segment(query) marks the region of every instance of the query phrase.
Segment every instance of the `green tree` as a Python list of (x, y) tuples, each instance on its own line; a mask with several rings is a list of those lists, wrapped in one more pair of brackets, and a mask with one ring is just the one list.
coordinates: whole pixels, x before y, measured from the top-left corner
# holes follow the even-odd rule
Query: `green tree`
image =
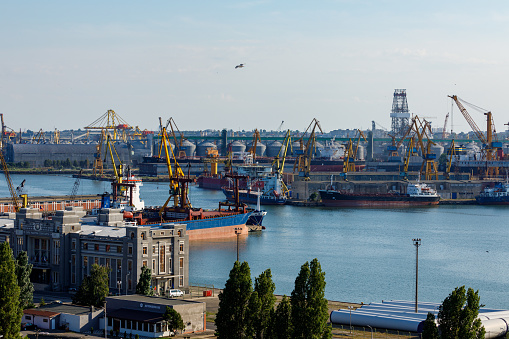
[(91, 269), (90, 276), (85, 276), (77, 292), (73, 298), (73, 303), (87, 306), (92, 305), (98, 307), (102, 307), (105, 299), (109, 292), (108, 281), (109, 283), (109, 268), (104, 266), (100, 266), (96, 264), (93, 264)]
[(291, 313), (291, 306), (289, 298), (285, 294), (281, 301), (278, 305), (275, 312), (271, 322), (270, 333), (269, 337), (275, 339), (291, 339), (293, 330), (292, 326)]
[(267, 332), (269, 327), (270, 321), (273, 315), (276, 298), (274, 297), (275, 285), (272, 280), (271, 270), (268, 269), (261, 273), (259, 277), (255, 278), (254, 292), (251, 297), (250, 302), (249, 322), (253, 336), (258, 339), (268, 338)]
[(21, 338), (19, 334), (22, 314), (22, 307), (20, 307), (20, 289), (17, 282), (16, 269), (16, 263), (11, 249), (8, 242), (4, 242), (0, 244), (0, 330), (0, 335), (7, 339)]
[(226, 282), (225, 287), (219, 295), (219, 308), (215, 320), (217, 337), (221, 339), (241, 339), (247, 337), (247, 317), (246, 313), (248, 303), (250, 299), (252, 291), (252, 283), (249, 266), (247, 262), (240, 264), (237, 260), (229, 274), (229, 278)]
[(439, 307), (438, 320), (441, 337), (445, 339), (454, 339), (458, 338), (465, 339), (477, 339), (485, 337), (485, 330), (478, 318), (479, 309), (481, 306), (479, 302), (480, 298), (477, 292), (470, 288), (465, 292), (465, 286), (461, 286), (456, 288), (443, 302)]
[(137, 294), (148, 295), (153, 295), (153, 291), (151, 287), (151, 269), (147, 268), (146, 266), (142, 266), (140, 276), (138, 282), (136, 286), (136, 292)]
[(307, 261), (301, 268), (301, 270), (295, 281), (295, 288), (291, 295), (291, 312), (293, 331), (293, 338), (332, 338), (332, 329), (327, 323), (329, 317), (328, 310), (328, 305), (324, 295), (325, 285), (325, 274), (321, 269), (319, 261), (315, 257), (310, 264)]
[(164, 315), (163, 313), (163, 319), (167, 322), (168, 326), (171, 331), (176, 332), (177, 330), (181, 331), (185, 329), (185, 326), (180, 314), (175, 310), (167, 305)]
[(16, 259), (16, 273), (18, 285), (20, 288), (20, 307), (23, 309), (33, 307), (33, 294), (34, 288), (32, 282), (30, 281), (30, 277), (32, 270), (32, 264), (29, 264), (27, 252), (21, 251), (18, 255)]
[(427, 317), (425, 321), (423, 326), (422, 339), (440, 339), (439, 335), (438, 328), (435, 321), (435, 316), (430, 312), (428, 312)]

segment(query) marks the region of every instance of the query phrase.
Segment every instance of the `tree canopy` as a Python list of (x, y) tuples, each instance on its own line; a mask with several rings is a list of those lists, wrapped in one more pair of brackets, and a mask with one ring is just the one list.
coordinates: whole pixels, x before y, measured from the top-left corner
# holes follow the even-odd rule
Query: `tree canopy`
[(180, 314), (175, 310), (171, 307), (167, 306), (164, 315), (163, 313), (163, 318), (167, 323), (170, 330), (174, 332), (179, 331), (185, 330), (185, 326)]
[(268, 269), (261, 273), (259, 277), (255, 278), (254, 292), (252, 294), (249, 305), (249, 319), (250, 329), (253, 337), (259, 339), (268, 338), (268, 331), (271, 318), (274, 312), (274, 307), (276, 299), (274, 295), (275, 285), (272, 280), (271, 270)]
[(21, 251), (18, 255), (16, 259), (16, 272), (18, 285), (20, 288), (20, 306), (24, 309), (29, 308), (33, 306), (33, 294), (34, 288), (32, 282), (30, 281), (30, 277), (32, 270), (33, 265), (28, 263), (28, 256), (26, 251)]
[(453, 339), (457, 338), (466, 339), (479, 339), (485, 337), (485, 330), (478, 316), (480, 305), (480, 298), (477, 292), (470, 288), (466, 291), (464, 286), (455, 288), (439, 307), (438, 319), (441, 338), (446, 339)]
[(247, 262), (240, 263), (236, 260), (223, 290), (219, 295), (219, 308), (215, 320), (217, 337), (221, 339), (240, 339), (248, 337), (248, 332), (247, 309), (248, 303), (251, 297), (252, 287), (252, 283), (249, 265)]
[(427, 317), (424, 323), (422, 335), (422, 339), (438, 339), (440, 338), (437, 325), (436, 326), (435, 317), (432, 312), (428, 312)]
[(98, 307), (103, 307), (106, 296), (109, 294), (109, 274), (110, 268), (93, 264), (91, 271), (89, 276), (85, 276), (77, 292), (73, 298), (73, 303), (87, 306), (92, 305)]
[(19, 289), (16, 273), (16, 265), (11, 248), (8, 242), (4, 242), (0, 244), (0, 330), (0, 335), (7, 339), (21, 338), (19, 333), (20, 329), (22, 314), (22, 307), (20, 307), (20, 287)]
[(145, 266), (142, 266), (140, 276), (138, 282), (136, 286), (136, 292), (137, 294), (148, 295), (153, 295), (153, 291), (151, 287), (151, 269)]

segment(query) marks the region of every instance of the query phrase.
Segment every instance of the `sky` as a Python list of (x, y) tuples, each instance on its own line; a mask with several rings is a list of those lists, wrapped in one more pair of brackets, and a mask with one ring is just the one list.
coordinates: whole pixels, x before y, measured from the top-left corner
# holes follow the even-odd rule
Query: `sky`
[[(391, 130), (390, 114), (394, 89), (406, 89), (409, 109), (412, 113), (429, 118), (435, 127), (442, 127), (446, 115), (453, 107), (449, 94), (493, 112), (497, 131), (504, 131), (509, 118), (506, 114), (509, 71), (509, 3), (505, 1), (368, 1), (362, 0), (284, 1), (68, 1), (18, 1), (2, 0), (0, 5), (0, 113), (4, 114), (5, 124), (15, 130), (84, 129), (111, 108), (131, 125), (152, 130), (157, 129), (159, 116), (165, 121), (172, 116), (181, 130), (229, 129), (238, 130), (276, 130), (284, 120), (282, 129), (305, 130), (313, 118), (318, 119), (324, 132), (339, 129), (370, 128), (373, 119), (379, 126)], [(452, 117), (454, 132), (470, 131), (469, 125), (454, 105)], [(467, 108), (474, 121), (485, 131), (484, 114)], [(240, 63), (246, 64), (244, 68), (234, 69)]]

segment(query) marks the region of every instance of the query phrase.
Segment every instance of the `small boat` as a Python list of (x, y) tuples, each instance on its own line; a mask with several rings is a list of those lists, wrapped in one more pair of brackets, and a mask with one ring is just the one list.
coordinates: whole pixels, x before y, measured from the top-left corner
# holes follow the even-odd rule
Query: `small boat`
[(498, 182), (493, 187), (487, 186), (483, 190), (479, 195), (475, 197), (477, 203), (483, 205), (509, 205), (509, 182), (506, 181), (506, 183)]
[(381, 193), (355, 193), (339, 190), (327, 189), (329, 190), (319, 190), (320, 195), (323, 203), (326, 207), (393, 207), (419, 206), (438, 205), (440, 198), (435, 190), (424, 183), (416, 182), (418, 183), (408, 183), (406, 193), (395, 192)]
[(267, 213), (265, 210), (261, 210), (260, 195), (258, 197), (256, 209), (252, 212), (246, 224), (248, 227), (250, 231), (258, 231), (266, 228), (262, 225), (263, 219)]

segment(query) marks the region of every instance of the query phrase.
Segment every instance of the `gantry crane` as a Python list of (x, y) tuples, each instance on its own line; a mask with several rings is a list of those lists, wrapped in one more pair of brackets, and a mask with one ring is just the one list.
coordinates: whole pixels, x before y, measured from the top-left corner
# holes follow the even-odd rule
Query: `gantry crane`
[(127, 132), (133, 128), (122, 118), (114, 111), (110, 109), (96, 120), (84, 129), (91, 130), (99, 130), (109, 132), (110, 130), (113, 134), (113, 139), (115, 140), (120, 139), (127, 143)]
[[(291, 135), (291, 131), (287, 130), (286, 134), (278, 153), (274, 158), (272, 165), (273, 171), (279, 180), (283, 175), (286, 157), (288, 152), (288, 148), (290, 148), (290, 152), (292, 152)], [(283, 180), (281, 180), (282, 188), (282, 192), (285, 196), (288, 194), (289, 190)]]
[[(319, 121), (315, 117), (313, 119), (307, 128), (304, 132), (299, 140), (300, 149), (296, 151), (298, 156), (294, 165), (294, 171), (298, 168), (299, 176), (304, 178), (305, 181), (310, 180), (309, 174), (311, 170), (311, 161), (315, 152), (316, 146), (316, 135), (315, 133), (317, 128), (323, 134)], [(304, 138), (310, 128), (311, 130), (309, 137), (306, 143), (304, 145)]]
[(350, 138), (347, 145), (344, 156), (343, 161), (343, 176), (348, 172), (355, 172), (356, 170), (355, 166), (355, 162), (354, 162), (357, 158), (358, 149), (361, 136), (365, 142), (368, 142), (363, 132), (359, 129), (358, 129), (354, 138)]
[(253, 134), (253, 140), (251, 146), (248, 151), (252, 155), (253, 161), (256, 161), (256, 157), (257, 145), (259, 141), (261, 144), (261, 140), (259, 131), (256, 128)]
[[(454, 95), (448, 97), (452, 98), (476, 135), (482, 144), (481, 153), (482, 160), (487, 161), (487, 166), (485, 172), (485, 174), (489, 176), (493, 174), (498, 175), (500, 169), (496, 166), (490, 166), (489, 162), (496, 160), (498, 160), (498, 150), (502, 147), (502, 143), (498, 142), (493, 119), (491, 112), (469, 103), (459, 98), (455, 95)], [(486, 135), (481, 131), (466, 109), (463, 105), (462, 102), (483, 113), (486, 117)]]

